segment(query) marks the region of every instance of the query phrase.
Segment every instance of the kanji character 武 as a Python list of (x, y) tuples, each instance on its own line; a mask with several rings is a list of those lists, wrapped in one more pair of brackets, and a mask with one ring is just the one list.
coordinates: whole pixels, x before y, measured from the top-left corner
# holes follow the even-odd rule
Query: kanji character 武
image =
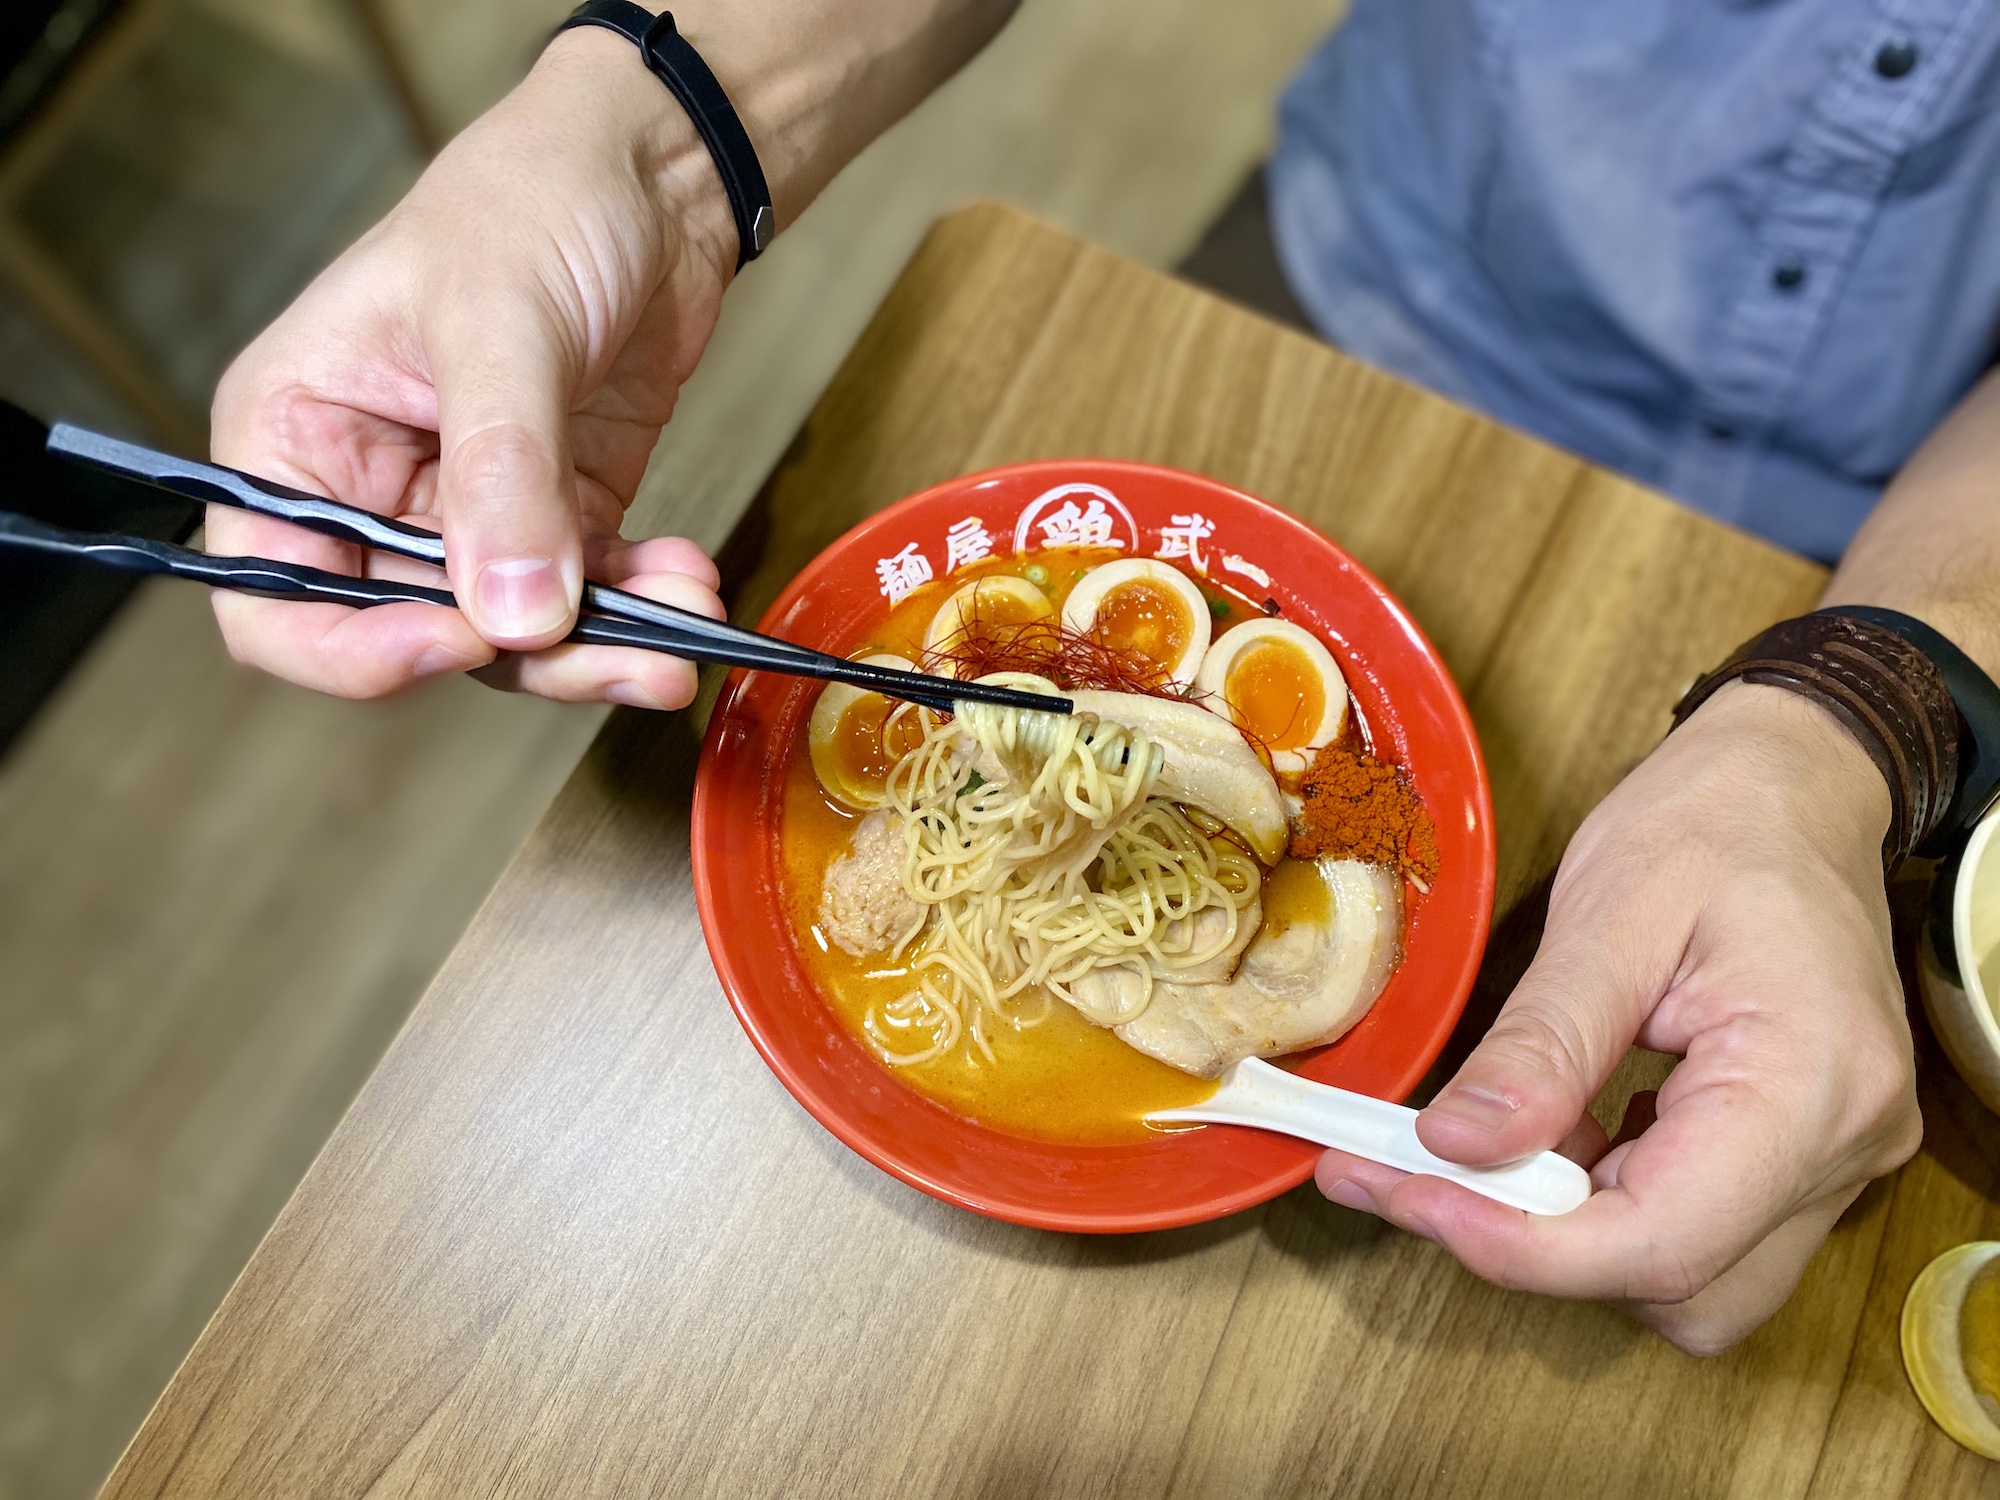
[(1160, 547), (1154, 555), (1160, 560), (1187, 557), (1197, 571), (1206, 574), (1206, 563), (1200, 549), (1200, 542), (1214, 534), (1215, 524), (1199, 513), (1185, 515), (1175, 514), (1170, 517), (1171, 524), (1161, 529)]

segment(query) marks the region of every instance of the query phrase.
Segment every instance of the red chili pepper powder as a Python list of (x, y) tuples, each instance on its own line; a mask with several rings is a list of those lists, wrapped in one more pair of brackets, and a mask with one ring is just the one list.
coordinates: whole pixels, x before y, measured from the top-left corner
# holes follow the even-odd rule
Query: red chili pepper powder
[(1437, 875), (1439, 857), (1432, 819), (1398, 767), (1352, 748), (1332, 744), (1319, 750), (1298, 787), (1304, 806), (1288, 850), (1294, 858), (1345, 858), (1395, 867), (1426, 892)]

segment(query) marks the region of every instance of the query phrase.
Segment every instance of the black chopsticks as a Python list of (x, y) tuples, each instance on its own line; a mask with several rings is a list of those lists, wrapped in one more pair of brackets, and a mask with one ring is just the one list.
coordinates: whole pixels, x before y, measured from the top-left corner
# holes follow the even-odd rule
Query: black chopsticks
[[(850, 684), (949, 713), (957, 700), (1033, 711), (1070, 714), (1074, 703), (1062, 698), (853, 662), (599, 584), (587, 583), (572, 642), (640, 647), (693, 660)], [(391, 554), (443, 566), (443, 538), (436, 533), (222, 467), (178, 458), (67, 424), (58, 424), (49, 435), (49, 452), (200, 501), (236, 506)], [(73, 532), (0, 511), (0, 543), (139, 572), (160, 573), (266, 597), (333, 602), (360, 607), (396, 602), (418, 602), (457, 607), (447, 590), (341, 574), (261, 558), (223, 558), (140, 537)]]

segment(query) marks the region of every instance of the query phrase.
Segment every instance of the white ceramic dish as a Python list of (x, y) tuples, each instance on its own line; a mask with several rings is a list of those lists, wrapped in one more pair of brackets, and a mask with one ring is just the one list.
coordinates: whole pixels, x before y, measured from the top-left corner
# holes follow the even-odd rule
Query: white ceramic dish
[[(2000, 988), (2000, 810), (1988, 814), (1974, 829), (1957, 870), (1950, 903), (1950, 934), (1929, 930), (1919, 948), (1919, 979), (1923, 1002), (1933, 1028), (1955, 1068), (1987, 1107), (2000, 1114), (2000, 1017), (1994, 1009), (1995, 988)], [(1955, 954), (1958, 977), (1949, 975), (1937, 959), (1940, 952)]]

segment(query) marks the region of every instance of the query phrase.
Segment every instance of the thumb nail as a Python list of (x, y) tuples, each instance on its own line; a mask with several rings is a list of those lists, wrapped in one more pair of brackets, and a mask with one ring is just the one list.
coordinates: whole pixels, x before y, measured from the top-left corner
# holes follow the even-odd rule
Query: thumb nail
[(1476, 1085), (1461, 1085), (1447, 1090), (1429, 1106), (1427, 1113), (1453, 1120), (1481, 1133), (1497, 1135), (1510, 1124), (1518, 1110), (1518, 1104), (1502, 1095)]
[(550, 559), (519, 557), (490, 562), (482, 567), (474, 583), (478, 622), (490, 634), (513, 638), (535, 637), (561, 628), (572, 610), (567, 587), (557, 565)]

